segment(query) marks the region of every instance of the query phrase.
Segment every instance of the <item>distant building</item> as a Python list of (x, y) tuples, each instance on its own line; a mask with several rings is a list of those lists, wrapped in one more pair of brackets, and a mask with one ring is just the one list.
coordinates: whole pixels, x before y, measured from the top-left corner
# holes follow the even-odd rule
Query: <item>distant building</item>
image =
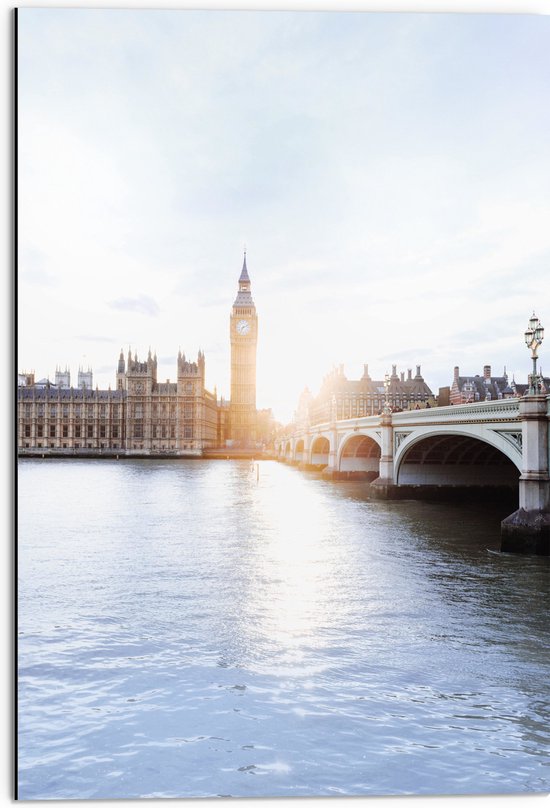
[(455, 365), (453, 379), (450, 389), (450, 403), (454, 405), (460, 404), (511, 398), (522, 394), (518, 392), (515, 382), (510, 383), (505, 368), (502, 376), (491, 376), (491, 365), (484, 365), (483, 375), (467, 376), (460, 376), (459, 367)]
[[(491, 365), (485, 365), (483, 369), (483, 375), (467, 376), (460, 376), (459, 367), (455, 365), (453, 381), (450, 390), (450, 404), (459, 404), (498, 399), (505, 399), (525, 396), (530, 386), (524, 383), (516, 383), (514, 379), (510, 381), (505, 368), (502, 376), (491, 376)], [(541, 372), (538, 378), (539, 393), (544, 394), (550, 393), (550, 377), (544, 377)]]
[(79, 371), (77, 388), (70, 388), (68, 371), (56, 371), (56, 384), (45, 379), (33, 384), (21, 385), (18, 389), (18, 447), (20, 453), (76, 453), (84, 451), (124, 454), (172, 454), (187, 455), (200, 454), (204, 448), (217, 446), (225, 427), (220, 425), (216, 396), (205, 389), (205, 359), (200, 350), (196, 362), (187, 361), (180, 351), (177, 361), (177, 382), (157, 382), (157, 359), (149, 354), (147, 360), (142, 362), (129, 351), (126, 362), (121, 350), (116, 372), (116, 389), (100, 390), (91, 388), (92, 370)]
[(267, 448), (272, 447), (278, 428), (280, 425), (276, 422), (271, 408), (266, 408), (257, 411), (256, 430), (256, 443)]
[(200, 350), (196, 361), (190, 361), (179, 351), (177, 359), (177, 381), (160, 382), (157, 378), (157, 357), (150, 352), (144, 362), (129, 350), (126, 360), (121, 349), (116, 369), (116, 389), (94, 390), (92, 368), (79, 368), (76, 388), (72, 387), (69, 368), (56, 367), (54, 383), (47, 378), (35, 381), (34, 372), (18, 374), (18, 449), (20, 454), (47, 453), (75, 454), (86, 453), (164, 455), (200, 455), (204, 449), (231, 446), (255, 448), (257, 442), (268, 443), (272, 438), (275, 426), (271, 410), (256, 412), (256, 353), (258, 322), (245, 255), (236, 297), (231, 311), (230, 324), (231, 366), (231, 399), (218, 401), (216, 392), (212, 393), (205, 388), (205, 356)]
[(31, 386), (35, 384), (34, 372), (29, 373), (25, 372), (18, 374), (18, 387)]
[[(60, 368), (56, 368), (55, 377), (55, 385), (60, 388), (69, 389), (71, 385), (70, 382), (70, 372), (67, 366), (63, 372)], [(90, 382), (90, 388), (92, 385)], [(79, 387), (81, 386), (79, 383)]]
[(439, 407), (447, 406), (450, 405), (450, 386), (445, 386), (439, 388), (437, 399), (437, 403)]
[[(550, 393), (550, 377), (545, 377), (540, 373), (538, 379), (538, 390), (540, 394), (546, 395)], [(527, 384), (516, 383), (513, 379), (511, 385), (516, 395), (520, 397), (526, 395), (529, 389), (529, 385)]]
[(310, 422), (310, 415), (315, 399), (308, 387), (306, 387), (302, 392), (300, 396), (297, 409), (294, 414), (294, 425), (301, 431), (306, 430)]
[[(295, 418), (302, 426), (307, 422), (311, 425), (332, 421), (378, 414), (384, 406), (386, 393), (384, 379), (374, 381), (369, 374), (367, 364), (365, 364), (363, 375), (360, 380), (348, 380), (344, 373), (343, 364), (332, 370), (324, 379), (318, 396), (314, 398), (307, 389), (302, 393)], [(390, 407), (394, 410), (402, 410), (435, 406), (436, 402), (432, 392), (422, 376), (420, 364), (416, 366), (416, 376), (412, 376), (412, 369), (408, 369), (406, 378), (404, 372), (397, 374), (397, 366), (393, 365), (389, 379), (388, 398)]]
[[(93, 374), (91, 368), (89, 368), (86, 370), (79, 368), (78, 375), (78, 385), (77, 385), (79, 389), (85, 389), (89, 390), (93, 389)], [(70, 378), (69, 373), (64, 374)], [(56, 384), (57, 382), (57, 372), (56, 374)], [(59, 375), (62, 377), (62, 374)]]

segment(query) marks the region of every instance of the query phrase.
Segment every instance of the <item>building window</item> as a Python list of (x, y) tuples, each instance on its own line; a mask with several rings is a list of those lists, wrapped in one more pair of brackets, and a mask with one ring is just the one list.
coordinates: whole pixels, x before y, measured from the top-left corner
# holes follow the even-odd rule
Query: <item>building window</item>
[(143, 424), (141, 423), (135, 423), (134, 426), (134, 438), (143, 438)]
[[(88, 438), (92, 438), (93, 436), (93, 425), (89, 424), (87, 427), (87, 436)], [(91, 448), (90, 446), (87, 448)]]
[(26, 426), (25, 424), (25, 437), (29, 437), (30, 439), (31, 433), (31, 427), (28, 423)]
[(51, 405), (50, 408), (50, 416), (52, 417), (56, 417), (57, 415), (57, 408), (55, 405)]
[(175, 438), (175, 425), (171, 425), (170, 430), (170, 436), (171, 438)]
[(68, 417), (69, 413), (69, 409), (68, 405), (63, 405), (62, 412), (64, 418)]
[(185, 426), (184, 429), (184, 437), (187, 438), (192, 438), (192, 427), (190, 426)]
[(43, 436), (43, 426), (42, 424), (38, 424), (37, 427), (37, 437), (42, 438)]
[(75, 425), (75, 436), (76, 438), (80, 438), (81, 436), (81, 426), (79, 425)]
[(67, 438), (68, 436), (68, 425), (63, 425), (62, 430), (62, 437)]
[(114, 425), (112, 428), (112, 437), (114, 438), (118, 438), (118, 425)]
[(101, 424), (100, 427), (100, 438), (105, 438), (106, 436), (106, 428), (104, 424)]

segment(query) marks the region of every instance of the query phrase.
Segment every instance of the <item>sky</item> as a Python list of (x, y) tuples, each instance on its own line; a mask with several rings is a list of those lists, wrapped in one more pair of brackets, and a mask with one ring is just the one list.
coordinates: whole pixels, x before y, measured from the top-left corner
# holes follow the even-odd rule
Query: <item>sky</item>
[[(360, 378), (365, 362), (376, 379), (396, 365), (402, 371), (418, 366), (434, 392), (451, 382), (455, 364), (463, 374), (481, 373), (485, 364), (524, 383), (532, 365), (522, 336), (533, 309), (546, 326), (550, 319), (550, 15), (332, 12), (133, 10), (20, 8), (18, 64), (18, 369), (54, 379), (56, 366), (69, 367), (75, 385), (79, 366), (93, 368), (95, 385), (113, 387), (120, 348), (145, 359), (150, 347), (159, 357), (158, 381), (175, 380), (178, 348), (193, 360), (200, 348), (206, 355), (207, 388), (230, 397), (229, 318), (246, 245), (247, 263), (259, 319), (257, 403), (287, 423), (306, 384), (315, 395), (332, 366), (343, 364), (348, 378)], [(545, 342), (540, 351), (542, 371), (550, 375)]]

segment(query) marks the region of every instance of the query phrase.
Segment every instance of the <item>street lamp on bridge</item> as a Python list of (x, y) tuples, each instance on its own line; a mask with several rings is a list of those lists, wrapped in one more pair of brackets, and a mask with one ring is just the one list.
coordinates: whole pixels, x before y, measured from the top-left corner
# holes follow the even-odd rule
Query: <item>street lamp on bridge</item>
[(383, 411), (383, 413), (387, 415), (387, 414), (391, 413), (391, 409), (389, 401), (390, 378), (388, 373), (386, 373), (384, 378), (385, 400)]
[(528, 328), (525, 332), (524, 336), (526, 345), (531, 351), (531, 355), (533, 363), (533, 371), (529, 378), (529, 395), (536, 395), (539, 388), (536, 363), (538, 357), (537, 350), (544, 338), (544, 329), (539, 319), (534, 312), (529, 321)]

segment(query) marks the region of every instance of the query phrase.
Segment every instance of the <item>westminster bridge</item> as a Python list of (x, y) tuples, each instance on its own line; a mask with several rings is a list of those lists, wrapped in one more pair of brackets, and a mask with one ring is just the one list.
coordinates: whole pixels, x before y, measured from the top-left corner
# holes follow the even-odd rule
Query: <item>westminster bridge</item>
[(502, 522), (502, 551), (550, 554), (550, 515), (549, 440), (550, 396), (529, 395), (524, 397), (469, 404), (396, 412), (299, 427), (278, 439), (275, 446), (278, 460), (297, 465), (302, 470), (318, 470), (328, 479), (362, 478), (368, 481), (370, 497), (382, 499), (408, 498), (438, 492), (444, 494), (452, 489), (517, 489), (519, 484), (519, 508)]

